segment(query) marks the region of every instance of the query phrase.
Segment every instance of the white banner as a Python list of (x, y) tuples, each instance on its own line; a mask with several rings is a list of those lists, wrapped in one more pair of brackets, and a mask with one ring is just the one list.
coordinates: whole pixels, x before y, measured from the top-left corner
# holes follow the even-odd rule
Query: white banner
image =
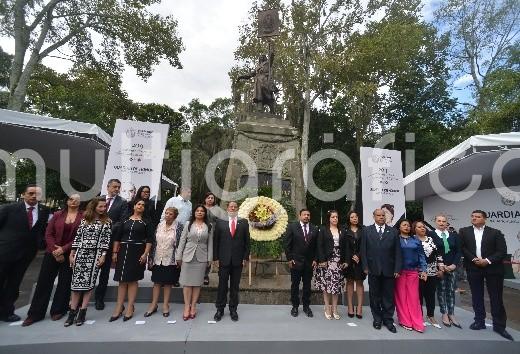
[(374, 223), (373, 216), (373, 211), (378, 208), (383, 208), (387, 217), (386, 223), (392, 226), (406, 213), (401, 155), (400, 151), (382, 149), (365, 147), (361, 147), (360, 151), (362, 190), (363, 212), (363, 225), (369, 225)]
[(148, 185), (150, 188), (150, 199), (156, 200), (160, 194), (160, 185), (163, 161), (169, 127), (167, 124), (163, 124), (123, 120), (117, 120), (116, 123), (106, 167), (102, 187), (101, 194), (105, 194), (108, 180), (116, 178), (122, 182), (120, 195), (127, 200), (131, 200), (135, 195), (137, 189), (141, 186)]
[[(471, 225), (471, 212), (479, 208), (488, 214), (486, 225), (498, 229), (503, 232), (506, 239), (508, 253), (512, 254), (515, 261), (520, 261), (520, 200), (516, 200), (513, 194), (509, 197), (504, 197), (494, 189), (478, 190), (469, 198), (463, 201), (458, 202), (446, 201), (440, 196), (435, 196), (429, 197), (423, 200), (423, 210), (425, 221), (429, 222), (432, 226), (435, 226), (434, 219), (436, 214), (442, 213), (446, 215), (450, 224), (457, 232), (460, 228)], [(514, 265), (513, 268), (516, 277), (520, 277), (520, 265)], [(520, 186), (510, 187), (513, 191), (520, 191)]]

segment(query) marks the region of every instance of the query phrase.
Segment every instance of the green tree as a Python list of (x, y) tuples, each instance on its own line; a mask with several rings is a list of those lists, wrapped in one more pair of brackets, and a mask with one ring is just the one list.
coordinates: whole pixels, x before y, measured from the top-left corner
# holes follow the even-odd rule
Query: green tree
[[(165, 58), (173, 67), (182, 68), (178, 56), (183, 47), (182, 41), (177, 33), (177, 22), (170, 16), (161, 16), (150, 12), (149, 6), (160, 2), (160, 0), (137, 0), (129, 1), (95, 0), (49, 0), (43, 1), (21, 0), (1, 0), (0, 11), (1, 34), (12, 38), (15, 45), (15, 52), (10, 72), (9, 95), (8, 107), (13, 110), (22, 110), (29, 81), (36, 67), (45, 57), (59, 53), (77, 64), (82, 65), (97, 62), (102, 64), (107, 70), (121, 72), (123, 63), (133, 66), (141, 78), (146, 79), (152, 74), (152, 67)], [(72, 55), (66, 55), (59, 51), (67, 46)]]
[(9, 95), (8, 89), (9, 85), (9, 73), (12, 61), (12, 55), (9, 54), (3, 51), (3, 50), (0, 46), (0, 108), (6, 108), (7, 106)]
[(520, 42), (520, 2), (516, 0), (448, 0), (436, 12), (436, 18), (441, 28), (446, 28), (451, 41), (450, 53), (452, 66), (456, 73), (470, 75), (472, 80), (471, 85), (475, 99), (477, 108), (487, 105), (487, 95), (481, 96), (482, 91), (486, 89), (489, 83), (489, 75), (498, 70), (510, 68), (511, 64), (507, 59), (509, 51), (513, 48), (519, 48)]

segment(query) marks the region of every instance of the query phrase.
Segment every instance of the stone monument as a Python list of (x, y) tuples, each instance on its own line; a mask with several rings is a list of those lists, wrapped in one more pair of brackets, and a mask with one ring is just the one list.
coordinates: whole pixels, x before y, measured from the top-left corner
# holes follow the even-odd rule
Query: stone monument
[[(255, 78), (254, 93), (250, 108), (240, 112), (234, 137), (233, 147), (226, 175), (224, 190), (229, 191), (236, 191), (242, 188), (248, 179), (260, 188), (268, 186), (276, 190), (275, 186), (281, 186), (281, 195), (290, 199), (296, 211), (305, 206), (303, 179), (301, 162), (301, 139), (297, 129), (291, 125), (289, 120), (284, 120), (282, 116), (276, 114), (275, 109), (277, 88), (273, 76), (273, 63), (275, 55), (273, 37), (279, 35), (280, 23), (277, 10), (267, 10), (258, 12), (258, 37), (264, 39), (268, 42), (268, 55), (260, 55), (256, 68), (249, 73), (238, 77), (238, 81)], [(250, 157), (256, 167), (256, 171), (252, 172), (239, 160), (239, 155), (243, 153)]]

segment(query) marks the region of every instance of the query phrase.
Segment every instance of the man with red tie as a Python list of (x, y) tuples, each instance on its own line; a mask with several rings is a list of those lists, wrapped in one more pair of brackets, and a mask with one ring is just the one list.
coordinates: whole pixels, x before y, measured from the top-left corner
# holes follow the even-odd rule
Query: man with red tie
[(34, 258), (39, 245), (43, 243), (44, 235), (49, 215), (49, 208), (38, 203), (41, 191), (37, 185), (27, 185), (22, 195), (24, 200), (20, 203), (13, 203), (0, 207), (0, 319), (7, 322), (19, 321), (20, 317), (14, 313), (14, 304), (18, 297), (20, 284), (28, 267)]
[(303, 312), (309, 317), (314, 317), (310, 306), (311, 284), (313, 273), (313, 269), (316, 265), (316, 255), (317, 237), (318, 229), (310, 223), (310, 212), (307, 208), (299, 211), (299, 221), (290, 224), (288, 227), (284, 237), (284, 249), (289, 265), (291, 276), (291, 303), (292, 305), (291, 314), (294, 318), (298, 316), (298, 309), (300, 302), (299, 290), (300, 282), (303, 282), (302, 294)]
[(244, 219), (239, 219), (237, 215), (238, 205), (236, 201), (229, 201), (227, 207), (228, 219), (218, 219), (215, 228), (213, 236), (213, 252), (215, 265), (219, 267), (219, 280), (216, 304), (217, 311), (214, 317), (215, 321), (220, 321), (224, 314), (224, 310), (227, 301), (228, 287), (230, 288), (229, 305), (230, 316), (233, 321), (238, 321), (238, 316), (237, 309), (239, 301), (239, 287), (242, 270), (249, 258), (250, 248), (250, 238), (248, 221)]

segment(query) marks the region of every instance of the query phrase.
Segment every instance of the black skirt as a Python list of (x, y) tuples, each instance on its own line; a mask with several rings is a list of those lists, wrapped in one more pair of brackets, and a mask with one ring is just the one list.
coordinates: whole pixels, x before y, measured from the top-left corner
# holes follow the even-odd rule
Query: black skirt
[(145, 244), (122, 243), (118, 254), (113, 281), (120, 282), (132, 282), (144, 279), (145, 264), (140, 264), (139, 259), (145, 250)]
[(162, 265), (154, 265), (152, 268), (152, 274), (151, 279), (153, 283), (165, 285), (173, 285), (179, 281), (180, 271), (180, 267), (173, 265), (166, 266)]

